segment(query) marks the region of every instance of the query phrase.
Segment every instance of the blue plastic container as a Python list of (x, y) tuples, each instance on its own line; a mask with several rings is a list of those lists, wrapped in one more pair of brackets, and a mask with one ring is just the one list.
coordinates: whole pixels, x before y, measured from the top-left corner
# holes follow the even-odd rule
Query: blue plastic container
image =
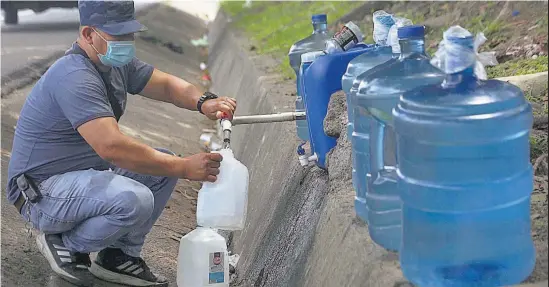
[[(311, 65), (317, 58), (325, 55), (326, 54), (322, 51), (313, 51), (315, 52), (310, 52), (302, 54), (301, 59), (301, 64), (302, 62), (299, 72), (299, 76), (300, 82), (298, 85), (299, 90), (297, 91), (302, 95), (304, 107), (305, 109), (306, 99), (306, 94), (303, 89), (303, 81), (305, 73)], [(309, 146), (310, 144), (311, 153), (314, 153), (314, 142), (310, 140)], [(309, 133), (308, 138), (311, 138), (310, 131), (308, 128), (307, 131)]]
[(330, 54), (317, 58), (307, 70), (303, 79), (303, 90), (305, 95), (307, 120), (311, 138), (311, 145), (318, 158), (316, 162), (317, 166), (325, 169), (325, 158), (328, 151), (335, 146), (336, 142), (335, 138), (328, 136), (324, 133), (323, 122), (326, 115), (329, 101), (332, 94), (337, 91), (341, 90), (341, 78), (345, 71), (350, 60), (363, 53), (371, 49), (371, 45), (360, 44), (347, 51), (334, 54)]
[[(368, 212), (366, 204), (366, 195), (368, 187), (368, 180), (370, 177), (370, 170), (369, 166), (370, 160), (370, 126), (372, 119), (369, 113), (362, 112), (356, 115), (356, 95), (359, 85), (370, 70), (376, 67), (385, 65), (389, 61), (398, 58), (399, 54), (393, 52), (390, 46), (376, 47), (374, 51), (360, 55), (364, 64), (362, 66), (365, 70), (363, 73), (358, 75), (354, 80), (347, 99), (348, 109), (348, 114), (351, 118), (348, 128), (348, 132), (352, 132), (351, 136), (352, 152), (352, 163), (353, 167), (352, 178), (356, 194), (355, 199), (355, 211), (358, 217), (367, 223), (368, 221)], [(359, 167), (358, 162), (364, 163)]]
[[(293, 44), (290, 49), (288, 54), (290, 66), (291, 66), (296, 74), (296, 87), (297, 91), (296, 96), (296, 111), (305, 111), (304, 101), (299, 91), (300, 87), (299, 71), (301, 64), (301, 55), (308, 52), (317, 51), (323, 51), (325, 48), (325, 41), (331, 38), (331, 35), (327, 29), (327, 18), (326, 14), (318, 14), (312, 16), (313, 33), (307, 37)], [(299, 138), (304, 141), (309, 141), (309, 134), (306, 120), (298, 120), (296, 123), (296, 131)]]
[(529, 276), (535, 266), (535, 252), (531, 236), (530, 217), (530, 198), (533, 187), (533, 172), (529, 157), (529, 131), (533, 122), (532, 108), (519, 88), (508, 83), (496, 80), (480, 80), (474, 75), (475, 59), (472, 34), (460, 27), (454, 26), (444, 33), (445, 53), (442, 67), (448, 76), (441, 85), (426, 86), (404, 94), (393, 112), (395, 128), (397, 136), (398, 185), (403, 203), (403, 235), (400, 253), (400, 263), (405, 277), (417, 286), (474, 286), (478, 287), (507, 286), (518, 284)]
[[(354, 97), (360, 81), (356, 81), (358, 76), (378, 65), (390, 59), (393, 55), (390, 47), (387, 43), (388, 32), (391, 26), (395, 24), (392, 15), (381, 11), (376, 11), (373, 15), (375, 44), (370, 51), (368, 51), (349, 62), (345, 73), (342, 78), (342, 88), (346, 95), (348, 119), (347, 128), (347, 137), (352, 142), (353, 122), (353, 109), (354, 104), (351, 103), (351, 97)], [(366, 187), (359, 188), (358, 178), (356, 174), (356, 159), (354, 149), (352, 155), (352, 175), (353, 187), (356, 192), (361, 189), (363, 195)], [(369, 140), (368, 138), (360, 138), (358, 145), (367, 145)], [(358, 217), (366, 218), (364, 215)]]
[[(370, 177), (366, 194), (366, 202), (368, 213), (368, 227), (370, 235), (374, 242), (389, 250), (398, 251), (401, 241), (401, 202), (397, 187), (396, 162), (396, 146), (393, 129), (392, 112), (402, 94), (420, 86), (441, 83), (444, 78), (444, 72), (430, 64), (430, 58), (426, 55), (424, 47), (424, 26), (406, 26), (397, 29), (401, 52), (399, 58), (387, 62), (367, 72), (356, 93), (356, 107), (359, 115), (368, 114), (374, 119), (370, 123), (370, 165), (369, 163)], [(367, 166), (364, 162), (358, 161), (356, 165)]]

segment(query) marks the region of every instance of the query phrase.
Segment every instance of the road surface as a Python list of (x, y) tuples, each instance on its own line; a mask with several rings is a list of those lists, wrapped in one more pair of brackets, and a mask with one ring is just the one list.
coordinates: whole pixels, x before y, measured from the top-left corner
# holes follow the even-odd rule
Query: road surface
[[(56, 51), (65, 50), (75, 41), (78, 36), (79, 16), (78, 9), (55, 8), (51, 8), (41, 13), (35, 13), (31, 10), (22, 10), (18, 12), (19, 18), (19, 24), (15, 25), (5, 25), (3, 21), (3, 16), (0, 17), (1, 25), (1, 75), (4, 76), (27, 65), (28, 63), (45, 59)], [(157, 1), (136, 1), (135, 6), (138, 11)]]

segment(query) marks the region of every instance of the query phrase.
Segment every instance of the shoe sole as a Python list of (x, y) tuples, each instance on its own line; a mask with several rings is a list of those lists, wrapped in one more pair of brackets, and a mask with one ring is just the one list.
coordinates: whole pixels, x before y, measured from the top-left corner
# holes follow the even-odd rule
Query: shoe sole
[(41, 233), (36, 238), (36, 242), (39, 250), (41, 254), (45, 257), (49, 264), (51, 269), (59, 276), (64, 279), (76, 285), (80, 286), (89, 287), (93, 286), (93, 283), (89, 283), (87, 284), (65, 271), (58, 266), (56, 261), (51, 251), (47, 246), (47, 243), (45, 238), (45, 234)]
[(110, 282), (124, 285), (144, 287), (151, 286), (159, 286), (161, 287), (168, 286), (168, 283), (160, 283), (152, 282), (137, 278), (127, 275), (113, 272), (102, 267), (97, 264), (98, 263), (93, 262), (89, 270), (92, 274), (100, 279)]

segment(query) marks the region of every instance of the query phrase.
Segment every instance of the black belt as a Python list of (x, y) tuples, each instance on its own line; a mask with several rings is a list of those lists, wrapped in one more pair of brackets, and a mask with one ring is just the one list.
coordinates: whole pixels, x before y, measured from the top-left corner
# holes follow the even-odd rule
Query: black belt
[(26, 200), (21, 191), (17, 199), (14, 203), (14, 205), (19, 213), (20, 214), (21, 214), (21, 210), (26, 201)]

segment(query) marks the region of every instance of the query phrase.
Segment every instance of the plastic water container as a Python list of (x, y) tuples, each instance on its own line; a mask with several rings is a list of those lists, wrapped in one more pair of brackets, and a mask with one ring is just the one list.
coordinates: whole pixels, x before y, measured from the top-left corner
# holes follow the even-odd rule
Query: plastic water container
[[(368, 227), (370, 236), (374, 242), (389, 250), (398, 251), (401, 241), (401, 202), (397, 187), (396, 162), (396, 146), (393, 128), (392, 110), (397, 104), (401, 95), (405, 92), (423, 85), (438, 84), (444, 80), (444, 72), (430, 64), (430, 57), (426, 55), (424, 47), (424, 26), (405, 26), (398, 29), (398, 37), (400, 41), (400, 54), (399, 58), (370, 70), (362, 81), (356, 94), (356, 106), (360, 114), (369, 114), (374, 119), (370, 123), (370, 172), (371, 176), (366, 194), (366, 202), (368, 213)], [(357, 165), (364, 165), (361, 161)]]
[[(313, 51), (315, 52), (310, 52), (302, 54), (301, 59), (301, 63), (302, 63), (299, 71), (299, 75), (300, 83), (298, 86), (300, 90), (299, 91), (299, 92), (302, 96), (304, 107), (306, 110), (306, 94), (303, 90), (303, 83), (304, 75), (307, 70), (310, 66), (317, 58), (322, 56), (326, 53), (322, 51)], [(314, 144), (311, 140), (310, 145), (311, 154), (312, 153), (314, 153)], [(310, 130), (308, 128), (309, 138), (311, 138), (310, 134)]]
[(310, 132), (311, 138), (310, 142), (314, 152), (317, 156), (316, 165), (325, 169), (325, 161), (326, 153), (336, 145), (336, 139), (325, 134), (323, 125), (331, 95), (341, 89), (341, 78), (345, 71), (350, 60), (370, 49), (370, 45), (360, 44), (347, 51), (334, 54), (329, 54), (317, 58), (308, 68), (303, 77), (303, 90), (305, 95), (307, 120)]
[[(370, 125), (373, 120), (368, 111), (364, 110), (357, 112), (356, 98), (356, 94), (360, 84), (365, 77), (375, 69), (381, 69), (390, 63), (396, 61), (400, 54), (400, 46), (396, 32), (397, 28), (408, 25), (413, 25), (410, 20), (389, 15), (384, 13), (377, 13), (374, 24), (378, 23), (379, 30), (388, 30), (385, 34), (377, 32), (374, 27), (374, 38), (378, 42), (378, 46), (373, 51), (364, 54), (356, 58), (357, 66), (365, 70), (354, 79), (347, 98), (349, 122), (348, 127), (348, 132), (351, 132), (352, 156), (353, 171), (352, 176), (356, 193), (355, 200), (355, 212), (359, 218), (368, 224), (368, 209), (366, 203), (366, 194), (369, 187), (370, 177)], [(386, 27), (392, 23), (394, 23), (390, 28)], [(382, 37), (386, 34), (386, 38)]]
[(529, 276), (535, 266), (535, 251), (531, 236), (530, 199), (533, 188), (533, 172), (529, 157), (529, 132), (533, 121), (532, 108), (519, 88), (511, 84), (496, 80), (481, 80), (475, 76), (476, 57), (473, 45), (473, 37), (467, 30), (455, 25), (445, 32), (443, 44), (435, 56), (447, 75), (442, 84), (426, 86), (404, 94), (393, 112), (397, 140), (398, 184), (403, 203), (403, 237), (400, 252), (400, 263), (405, 277), (417, 286), (477, 286), (481, 287), (517, 285)]
[(204, 182), (197, 199), (197, 225), (205, 227), (216, 228), (227, 230), (240, 230), (244, 228), (247, 210), (248, 193), (249, 175), (247, 167), (234, 158), (233, 150), (227, 149), (222, 149), (218, 151), (212, 153), (220, 153), (223, 157), (220, 167), (220, 172), (215, 183)]
[[(348, 121), (347, 126), (347, 137), (352, 143), (353, 121), (353, 113), (354, 105), (351, 101), (351, 99), (358, 88), (360, 82), (357, 77), (372, 68), (390, 59), (393, 55), (390, 47), (387, 43), (387, 39), (389, 30), (394, 24), (393, 16), (382, 10), (373, 13), (374, 30), (373, 35), (376, 44), (369, 50), (350, 61), (348, 65), (345, 73), (342, 77), (342, 89), (345, 93), (346, 97)], [(365, 191), (366, 187), (359, 188), (358, 177), (356, 174), (356, 153), (354, 148), (352, 151), (352, 177), (353, 187), (356, 193), (360, 188), (362, 196), (359, 198), (364, 198)], [(368, 144), (368, 138), (360, 138), (357, 144), (363, 146)], [(366, 212), (360, 212), (364, 215), (358, 216), (366, 221)], [(369, 134), (363, 134), (364, 137)]]
[[(305, 110), (304, 102), (302, 96), (299, 91), (300, 87), (299, 71), (301, 64), (301, 55), (308, 52), (315, 51), (322, 51), (325, 49), (326, 41), (331, 38), (331, 34), (328, 33), (327, 24), (327, 18), (326, 14), (318, 14), (312, 16), (313, 33), (307, 37), (293, 44), (288, 53), (290, 66), (291, 66), (296, 74), (296, 87), (297, 91), (296, 98), (296, 111), (300, 112)], [(296, 123), (297, 134), (300, 139), (304, 141), (309, 141), (309, 134), (306, 120), (298, 120)]]
[(229, 258), (225, 239), (214, 230), (209, 228), (202, 227), (198, 227), (181, 238), (179, 248), (177, 268), (177, 287), (204, 287), (208, 286), (225, 287), (229, 287)]

